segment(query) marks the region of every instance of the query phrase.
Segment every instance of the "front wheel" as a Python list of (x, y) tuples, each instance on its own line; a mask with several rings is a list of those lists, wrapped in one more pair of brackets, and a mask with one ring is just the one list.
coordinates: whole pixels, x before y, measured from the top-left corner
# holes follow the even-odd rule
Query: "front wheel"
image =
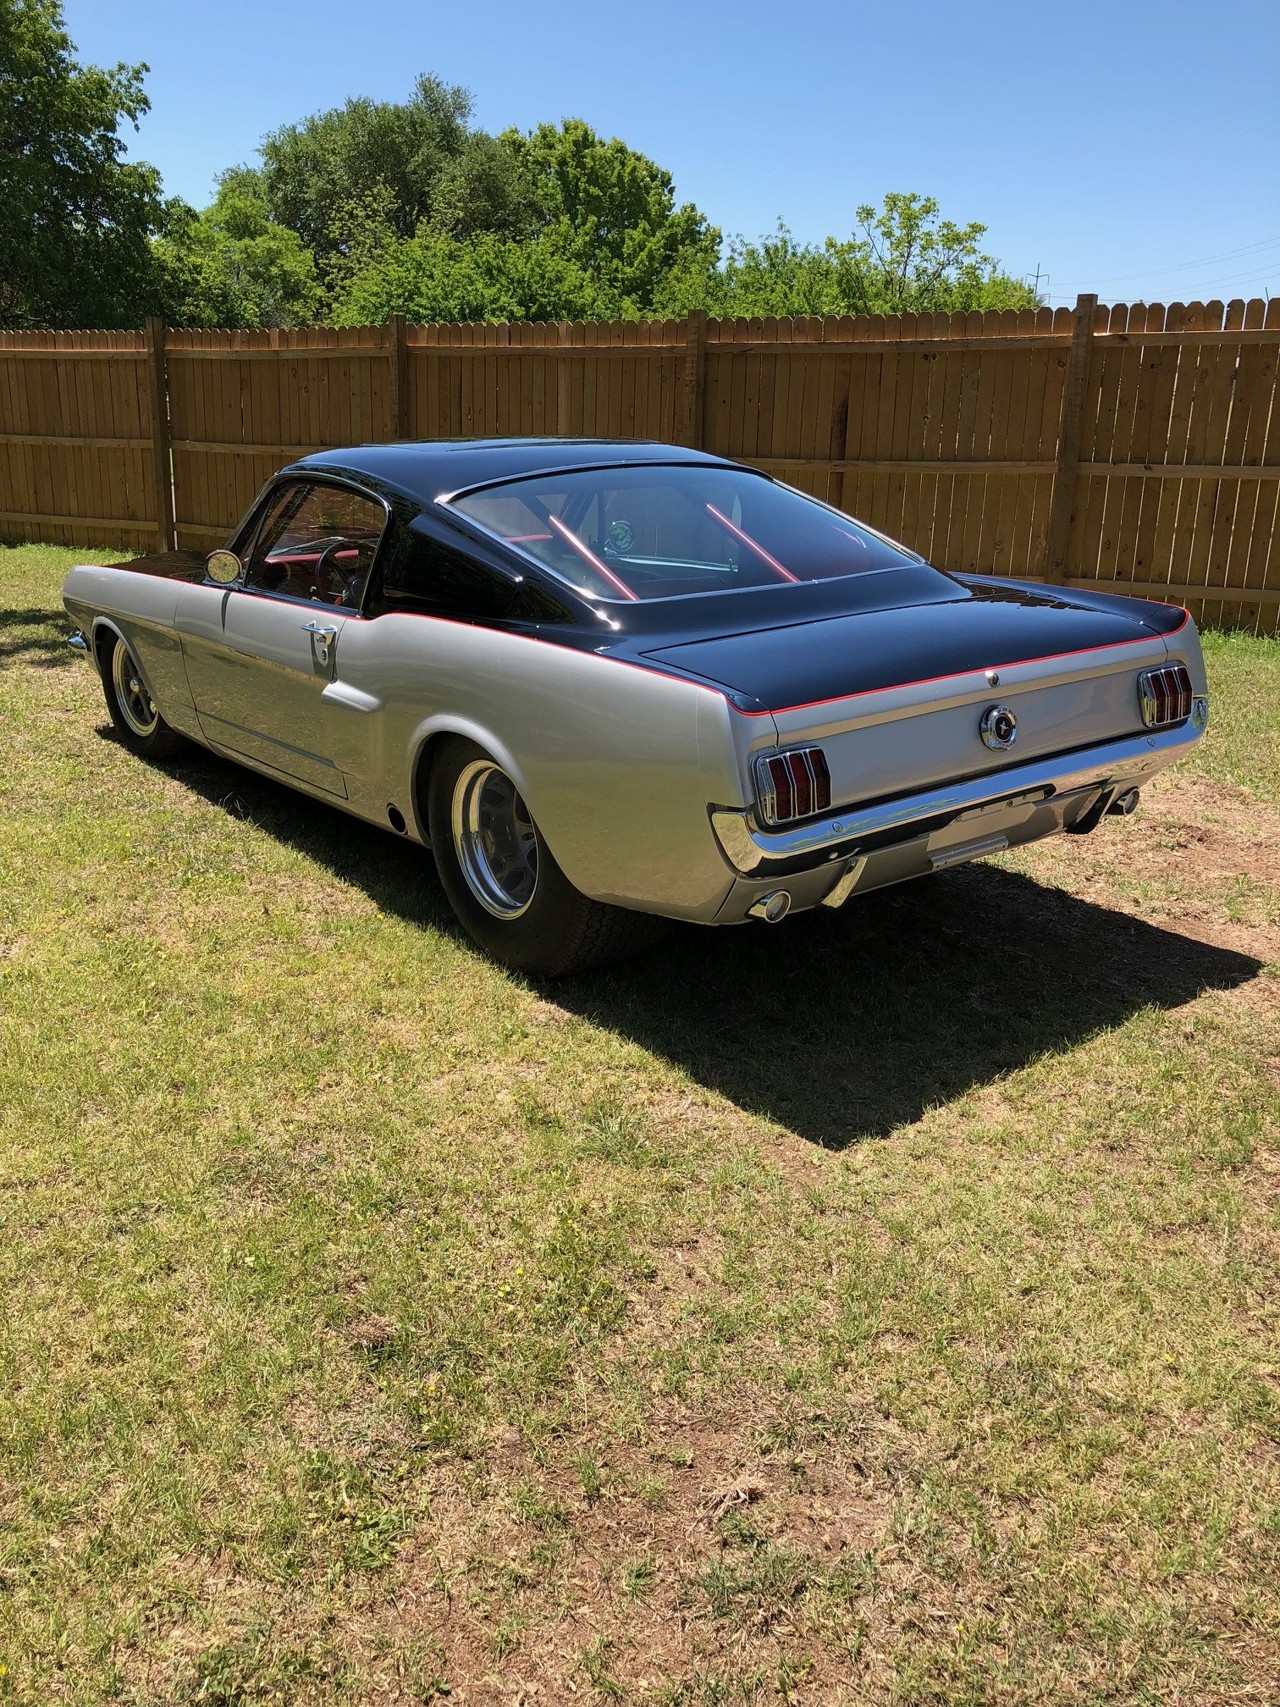
[(126, 746), (137, 755), (152, 759), (168, 759), (181, 749), (183, 739), (162, 718), (129, 648), (122, 638), (109, 636), (103, 643), (103, 683), (106, 702), (112, 721)]
[(453, 737), (436, 757), (428, 788), (428, 829), (441, 881), (450, 905), (467, 933), (492, 959), (534, 976), (555, 977), (585, 970), (635, 950), (654, 938), (662, 926), (660, 919), (591, 901), (574, 887), (559, 868), (512, 779), (490, 755), (470, 741)]

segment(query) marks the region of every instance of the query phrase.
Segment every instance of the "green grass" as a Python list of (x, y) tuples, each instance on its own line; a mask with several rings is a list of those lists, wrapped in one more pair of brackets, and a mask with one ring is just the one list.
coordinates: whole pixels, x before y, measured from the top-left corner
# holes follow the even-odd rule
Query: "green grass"
[(1280, 1233), (1280, 644), (1210, 635), (1215, 721), (1201, 752), (1127, 821), (774, 930), (684, 931), (634, 966), (541, 992), (487, 965), (452, 930), (426, 855), (199, 752), (163, 771), (132, 760), (111, 736), (93, 672), (66, 653), (56, 591), (69, 551), (0, 550), (0, 1295), (0, 1702), (35, 1704), (510, 1701), (736, 1702), (1221, 1704), (1276, 1699), (1280, 1669), (1280, 1375), (1276, 1270)]
[(1215, 740), (1205, 746), (1199, 765), (1204, 775), (1246, 786), (1273, 804), (1280, 804), (1280, 642), (1241, 633), (1212, 633), (1204, 636), (1204, 648), (1214, 694), (1212, 714), (1215, 722)]

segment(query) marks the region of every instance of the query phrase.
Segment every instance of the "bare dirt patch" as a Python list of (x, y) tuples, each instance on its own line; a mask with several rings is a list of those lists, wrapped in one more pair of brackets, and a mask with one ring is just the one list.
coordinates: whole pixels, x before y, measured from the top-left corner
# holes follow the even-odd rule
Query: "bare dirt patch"
[(539, 1464), (515, 1438), (496, 1442), (484, 1471), (469, 1481), (443, 1472), (432, 1495), (430, 1519), (405, 1545), (395, 1567), (396, 1587), (367, 1617), (371, 1631), (393, 1619), (398, 1631), (437, 1649), (455, 1698), (486, 1707), (518, 1701), (559, 1702), (577, 1694), (636, 1699), (702, 1675), (773, 1679), (791, 1669), (808, 1680), (806, 1699), (836, 1699), (850, 1668), (833, 1633), (846, 1628), (851, 1642), (862, 1624), (857, 1603), (871, 1600), (874, 1555), (888, 1544), (895, 1502), (894, 1482), (876, 1451), (852, 1441), (818, 1450), (771, 1451), (761, 1447), (761, 1418), (713, 1426), (703, 1412), (670, 1407), (646, 1432), (645, 1444), (611, 1441), (594, 1456), (598, 1483), (571, 1460)]
[[(1128, 821), (1106, 821), (1092, 836), (1059, 839), (1037, 846), (1026, 854), (1027, 866), (1087, 898), (1173, 924), (1181, 934), (1208, 945), (1251, 954), (1268, 963), (1280, 962), (1280, 811), (1235, 784), (1176, 771), (1159, 779), (1145, 792), (1138, 816)], [(1252, 999), (1280, 1000), (1276, 980), (1264, 978), (1248, 991)]]

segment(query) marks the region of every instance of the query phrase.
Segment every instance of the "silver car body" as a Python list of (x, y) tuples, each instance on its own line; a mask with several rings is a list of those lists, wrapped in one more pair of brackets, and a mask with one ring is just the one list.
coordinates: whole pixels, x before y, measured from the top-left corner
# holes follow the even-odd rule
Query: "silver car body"
[[(701, 923), (737, 923), (782, 889), (794, 909), (841, 904), (853, 895), (1091, 822), (1189, 750), (1207, 722), (1207, 687), (1198, 636), (1189, 615), (1148, 628), (1137, 616), (1123, 640), (990, 666), (976, 663), (931, 679), (902, 681), (789, 705), (757, 705), (708, 673), (703, 654), (680, 674), (680, 643), (625, 657), (563, 646), (536, 633), (437, 615), (388, 611), (374, 617), (129, 565), (72, 569), (63, 599), (100, 669), (104, 635), (124, 638), (165, 721), (192, 740), (379, 826), (426, 842), (424, 782), (435, 736), (464, 735), (489, 752), (511, 776), (566, 877), (591, 899)], [(819, 744), (831, 769), (831, 809), (795, 825), (768, 826), (761, 810), (757, 758)], [(1143, 724), (1137, 683), (1142, 671), (1172, 663), (1186, 666), (1195, 696), (1192, 715), (1174, 728), (1150, 729)], [(980, 740), (981, 718), (998, 704), (1016, 717), (1017, 746), (1001, 751)], [(909, 609), (840, 617), (874, 635), (913, 620)], [(806, 646), (812, 637), (787, 625), (768, 638), (779, 648)], [(1141, 613), (1140, 601), (1109, 601)]]

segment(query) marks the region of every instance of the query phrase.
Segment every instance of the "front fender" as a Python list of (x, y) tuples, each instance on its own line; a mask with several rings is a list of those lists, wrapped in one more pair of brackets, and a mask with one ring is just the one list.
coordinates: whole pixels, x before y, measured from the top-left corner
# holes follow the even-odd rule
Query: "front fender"
[[(129, 639), (118, 622), (107, 617), (98, 617), (92, 621), (89, 630), (89, 652), (100, 677), (105, 678), (105, 664), (106, 642), (120, 640), (129, 646)], [(149, 692), (154, 698), (154, 690), (147, 664), (135, 653), (135, 659)]]
[(185, 733), (196, 730), (195, 715), (175, 620), (179, 583), (114, 567), (76, 566), (68, 573), (63, 586), (63, 606), (90, 640), (95, 666), (102, 672), (100, 646), (108, 633), (126, 642), (150, 695), (167, 723)]

